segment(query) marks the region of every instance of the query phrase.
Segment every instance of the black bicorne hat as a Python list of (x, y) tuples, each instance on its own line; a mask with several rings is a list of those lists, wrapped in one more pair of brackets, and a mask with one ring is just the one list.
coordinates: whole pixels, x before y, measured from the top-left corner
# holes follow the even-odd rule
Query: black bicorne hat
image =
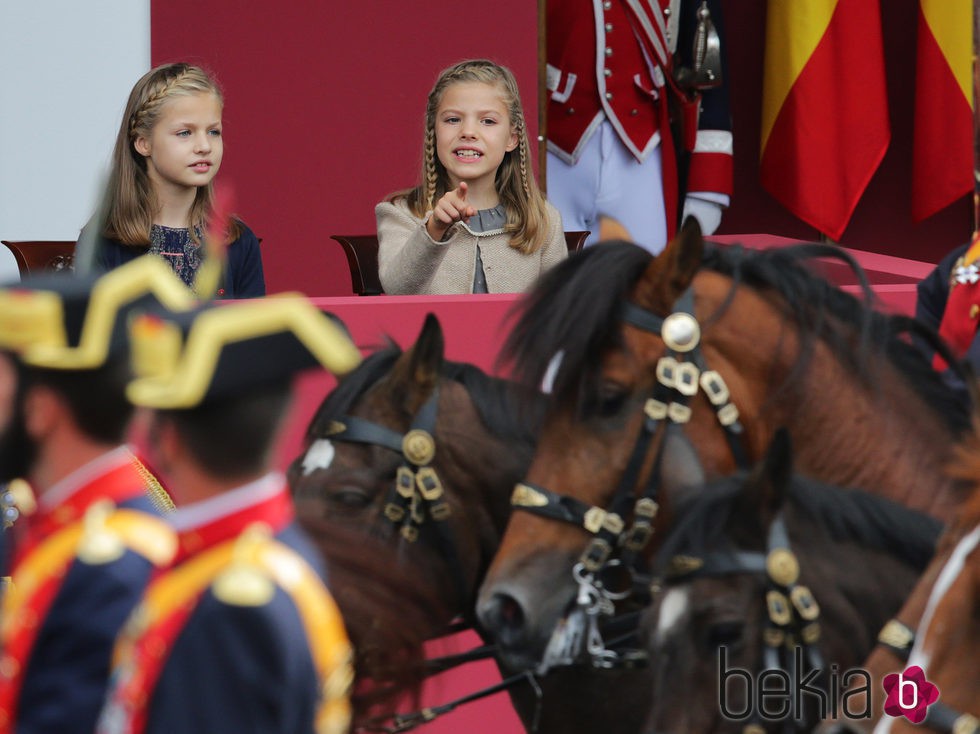
[(243, 394), (257, 388), (289, 382), (299, 372), (319, 366), (342, 376), (360, 363), (360, 354), (342, 326), (306, 298), (297, 294), (205, 306), (187, 313), (145, 313), (133, 319), (130, 326), (134, 379), (127, 388), (127, 395), (134, 405), (160, 409), (185, 409)]
[(65, 271), (34, 276), (0, 289), (0, 349), (14, 353), (25, 365), (56, 370), (92, 370), (104, 365), (110, 354), (120, 354), (125, 344), (125, 320), (134, 310), (161, 306), (173, 311), (186, 310), (196, 304), (194, 297), (165, 262), (156, 257), (143, 256), (102, 275), (78, 275)]

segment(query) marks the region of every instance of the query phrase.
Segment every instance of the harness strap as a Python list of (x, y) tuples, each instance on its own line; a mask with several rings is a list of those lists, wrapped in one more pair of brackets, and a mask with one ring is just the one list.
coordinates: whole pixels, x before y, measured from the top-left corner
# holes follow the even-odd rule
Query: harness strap
[(955, 734), (980, 734), (980, 721), (976, 716), (958, 711), (940, 701), (936, 701), (927, 708), (925, 719), (920, 723), (924, 726), (930, 727), (940, 732)]
[(346, 415), (337, 420), (332, 421), (326, 433), (326, 438), (333, 440), (382, 446), (400, 454), (402, 450), (403, 435), (381, 425), (354, 416)]
[(617, 532), (622, 530), (622, 519), (617, 515), (594, 505), (589, 505), (576, 498), (558, 494), (538, 485), (528, 482), (519, 482), (515, 486), (510, 502), (514, 508), (526, 511), (539, 516), (572, 524), (580, 527), (593, 534), (597, 533), (604, 527)]
[(622, 310), (621, 314), (622, 320), (640, 329), (656, 334), (660, 335), (664, 322), (664, 318), (648, 310), (627, 301), (622, 304)]
[(911, 650), (915, 641), (915, 631), (897, 619), (893, 618), (887, 622), (878, 635), (878, 643), (888, 649), (903, 662), (907, 662), (910, 656)]
[(404, 462), (397, 470), (394, 486), (390, 490), (383, 510), (388, 532), (397, 531), (405, 541), (412, 543), (417, 541), (427, 517), (433, 521), (436, 549), (449, 565), (460, 603), (464, 607), (469, 603), (465, 577), (456, 549), (455, 539), (449, 524), (450, 510), (441, 480), (431, 464), (435, 456), (436, 448), (434, 436), (438, 408), (439, 390), (437, 385), (414, 417), (408, 431), (404, 434), (357, 416), (345, 415), (332, 422), (325, 437), (338, 441), (376, 445), (392, 450), (401, 456)]

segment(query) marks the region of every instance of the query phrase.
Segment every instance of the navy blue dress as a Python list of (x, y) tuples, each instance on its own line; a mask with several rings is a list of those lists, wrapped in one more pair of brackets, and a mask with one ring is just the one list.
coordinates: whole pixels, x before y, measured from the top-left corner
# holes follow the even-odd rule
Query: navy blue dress
[[(146, 253), (154, 253), (166, 259), (180, 278), (190, 286), (201, 260), (200, 248), (190, 237), (189, 230), (181, 228), (171, 228), (153, 225), (150, 236), (151, 242), (149, 248), (124, 245), (113, 240), (100, 237), (96, 266), (103, 271), (109, 271)], [(222, 283), (218, 292), (218, 298), (227, 299), (263, 297), (266, 292), (259, 240), (246, 224), (238, 222), (242, 229), (242, 234), (227, 247), (227, 262)]]

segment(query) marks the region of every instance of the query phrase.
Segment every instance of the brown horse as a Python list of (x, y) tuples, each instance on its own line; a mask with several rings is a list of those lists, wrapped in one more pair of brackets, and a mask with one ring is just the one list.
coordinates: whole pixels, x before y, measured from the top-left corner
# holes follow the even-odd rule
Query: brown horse
[(925, 711), (925, 718), (913, 729), (903, 710), (908, 698), (896, 700), (897, 694), (889, 699), (893, 707), (898, 704), (898, 711), (885, 709), (892, 715), (882, 717), (875, 731), (884, 734), (918, 731), (925, 727), (940, 733), (975, 734), (980, 731), (980, 677), (976, 660), (980, 652), (980, 436), (975, 434), (961, 449), (950, 473), (972, 483), (972, 494), (945, 535), (945, 552), (938, 553), (933, 565), (935, 572), (924, 577), (916, 589), (916, 597), (926, 597), (909, 659), (891, 667), (892, 673), (914, 666), (922, 670), (925, 678), (939, 689), (939, 699)]
[[(314, 533), (323, 518), (379, 536), (402, 555), (402, 571), (442, 614), (428, 632), (433, 636), (445, 633), (456, 616), (473, 625), (476, 592), (494, 554), (510, 512), (509, 496), (515, 482), (527, 472), (543, 410), (544, 396), (509, 381), (490, 377), (473, 365), (445, 361), (442, 331), (436, 318), (429, 315), (415, 344), (404, 352), (393, 346), (370, 355), (327, 396), (307, 430), (307, 450), (292, 463), (288, 473), (300, 521)], [(647, 689), (650, 680), (642, 673), (597, 674), (575, 669), (555, 671), (540, 680), (541, 704), (525, 682), (509, 689), (514, 707), (529, 730), (541, 732), (636, 732), (642, 722), (642, 711), (617, 709), (611, 693)], [(379, 632), (368, 619), (351, 619), (357, 649), (377, 649)], [(501, 669), (505, 676), (519, 674), (519, 669)]]
[(646, 620), (650, 655), (655, 673), (653, 703), (646, 731), (738, 732), (751, 723), (766, 731), (809, 730), (831, 709), (846, 717), (871, 718), (870, 707), (855, 707), (854, 692), (872, 687), (872, 680), (858, 668), (876, 641), (878, 631), (904, 600), (933, 554), (941, 522), (870, 493), (826, 485), (792, 472), (788, 435), (779, 431), (765, 459), (755, 469), (692, 488), (677, 504), (674, 520), (657, 554), (658, 589)]
[[(554, 650), (569, 647), (567, 630), (582, 600), (604, 595), (600, 575), (619, 552), (648, 561), (657, 542), (645, 543), (653, 526), (669, 526), (672, 495), (702, 470), (709, 479), (724, 476), (761, 458), (777, 426), (786, 426), (793, 440), (798, 471), (828, 484), (860, 487), (945, 521), (960, 498), (956, 482), (942, 473), (952, 447), (968, 424), (969, 402), (950, 390), (906, 337), (921, 328), (909, 318), (885, 315), (829, 284), (806, 266), (816, 256), (845, 258), (837, 248), (815, 245), (754, 252), (733, 248), (705, 248), (697, 226), (689, 226), (654, 260), (626, 242), (591, 248), (549, 272), (530, 295), (506, 346), (518, 375), (533, 384), (550, 383), (554, 407), (547, 418), (526, 480), (513, 497), (516, 507), (477, 603), (480, 620), (513, 665), (547, 664)], [(578, 660), (595, 656), (579, 649)]]

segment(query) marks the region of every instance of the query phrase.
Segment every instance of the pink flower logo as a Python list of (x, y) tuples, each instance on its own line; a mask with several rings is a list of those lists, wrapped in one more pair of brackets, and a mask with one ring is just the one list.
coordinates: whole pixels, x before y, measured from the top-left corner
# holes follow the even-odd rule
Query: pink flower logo
[(883, 686), (887, 696), (884, 707), (884, 712), (893, 717), (903, 716), (916, 725), (924, 720), (928, 707), (939, 699), (939, 689), (925, 678), (924, 673), (920, 667), (913, 665), (901, 673), (895, 673), (885, 676)]

